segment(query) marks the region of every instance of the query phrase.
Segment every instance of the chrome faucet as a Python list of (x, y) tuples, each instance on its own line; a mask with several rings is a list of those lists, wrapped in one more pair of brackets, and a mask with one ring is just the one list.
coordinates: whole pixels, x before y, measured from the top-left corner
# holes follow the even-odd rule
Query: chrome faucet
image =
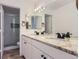
[(55, 33), (57, 34), (57, 38), (61, 38), (61, 34), (59, 33)]
[(70, 35), (72, 35), (72, 33), (68, 32), (66, 34), (64, 33), (55, 33), (57, 34), (57, 38), (65, 39), (65, 37), (68, 38), (70, 38)]
[(72, 35), (72, 33), (68, 32), (66, 34), (66, 38), (70, 38), (70, 35)]

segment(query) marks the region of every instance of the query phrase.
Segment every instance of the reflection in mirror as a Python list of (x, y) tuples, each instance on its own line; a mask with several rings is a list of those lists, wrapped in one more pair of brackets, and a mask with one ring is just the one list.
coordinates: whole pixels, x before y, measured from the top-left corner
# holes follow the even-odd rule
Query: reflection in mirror
[(45, 14), (45, 33), (52, 34), (52, 15)]
[(31, 25), (32, 27), (30, 28), (35, 29), (41, 29), (42, 17), (40, 16), (32, 16), (31, 19)]
[(74, 20), (77, 18), (76, 8), (72, 6), (76, 5), (72, 3), (74, 3), (74, 1), (70, 0), (63, 0), (59, 1), (48, 1), (51, 3), (47, 3), (40, 5), (33, 9), (32, 13), (30, 13), (30, 18), (32, 19), (28, 21), (30, 22), (29, 25), (31, 25), (31, 29), (42, 29), (43, 27), (43, 31), (46, 31), (44, 32), (50, 34), (51, 33), (55, 34), (57, 32), (70, 32), (74, 34), (76, 37), (77, 29), (76, 31), (77, 25), (76, 27), (77, 21), (78, 20)]

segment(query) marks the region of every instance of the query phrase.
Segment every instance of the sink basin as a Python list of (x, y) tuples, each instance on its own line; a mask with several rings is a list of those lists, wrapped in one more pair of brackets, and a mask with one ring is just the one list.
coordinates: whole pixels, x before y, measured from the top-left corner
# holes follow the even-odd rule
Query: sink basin
[(75, 50), (77, 51), (78, 43), (77, 45), (78, 41), (79, 40), (73, 39), (68, 40), (70, 41), (65, 41), (61, 43), (61, 41), (58, 45), (61, 47), (68, 48), (68, 49)]
[(70, 38), (70, 40), (64, 39), (52, 38), (50, 38), (45, 40), (48, 42), (54, 44), (58, 46), (70, 49), (74, 50), (74, 49), (78, 47), (78, 43), (77, 45), (78, 41), (79, 40)]
[(72, 51), (76, 51), (77, 53), (78, 45), (78, 38), (71, 38), (68, 40), (67, 38), (63, 39), (56, 38), (56, 36), (52, 35), (39, 35), (31, 34), (32, 36), (38, 39), (39, 37), (39, 41), (40, 40), (44, 42), (48, 42), (47, 43), (51, 44), (64, 48)]

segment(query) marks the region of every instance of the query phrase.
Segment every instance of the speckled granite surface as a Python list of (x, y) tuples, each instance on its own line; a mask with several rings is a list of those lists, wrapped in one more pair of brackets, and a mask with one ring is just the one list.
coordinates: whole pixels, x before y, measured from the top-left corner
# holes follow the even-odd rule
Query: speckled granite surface
[[(68, 41), (68, 42), (63, 41), (58, 39), (52, 39), (52, 40), (51, 39), (45, 39), (42, 37), (41, 36), (35, 36), (35, 35), (25, 35), (24, 33), (23, 36), (27, 37), (37, 41), (43, 43), (52, 47), (53, 47), (62, 51), (74, 55), (74, 56), (78, 56), (77, 49), (79, 49), (77, 48), (77, 43), (78, 43), (77, 39), (76, 40), (73, 39), (70, 42)], [(67, 43), (65, 45), (63, 43)], [(62, 46), (61, 44), (63, 44)], [(60, 44), (60, 43), (62, 43)], [(73, 40), (73, 41), (72, 41)], [(74, 44), (73, 44), (74, 43)], [(61, 45), (61, 46), (60, 45)]]

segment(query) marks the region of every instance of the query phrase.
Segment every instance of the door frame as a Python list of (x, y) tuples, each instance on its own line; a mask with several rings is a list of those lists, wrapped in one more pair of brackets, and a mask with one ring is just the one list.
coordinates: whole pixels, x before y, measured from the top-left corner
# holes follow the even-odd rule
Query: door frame
[(20, 8), (13, 6), (6, 5), (4, 4), (0, 4), (1, 6), (1, 11), (0, 9), (1, 13), (1, 59), (3, 59), (4, 46), (4, 35), (3, 37), (4, 33), (4, 11), (3, 6), (5, 6), (18, 9), (19, 11), (19, 42), (21, 37), (20, 36), (20, 15), (21, 17), (20, 12)]
[(3, 27), (4, 23), (4, 16), (3, 18), (4, 14), (4, 11), (2, 5), (3, 4), (0, 4), (1, 6), (1, 59), (2, 59), (3, 55), (3, 47), (4, 47), (3, 43), (4, 39), (3, 41), (4, 37), (3, 35), (5, 34), (3, 34), (4, 32), (4, 25)]

